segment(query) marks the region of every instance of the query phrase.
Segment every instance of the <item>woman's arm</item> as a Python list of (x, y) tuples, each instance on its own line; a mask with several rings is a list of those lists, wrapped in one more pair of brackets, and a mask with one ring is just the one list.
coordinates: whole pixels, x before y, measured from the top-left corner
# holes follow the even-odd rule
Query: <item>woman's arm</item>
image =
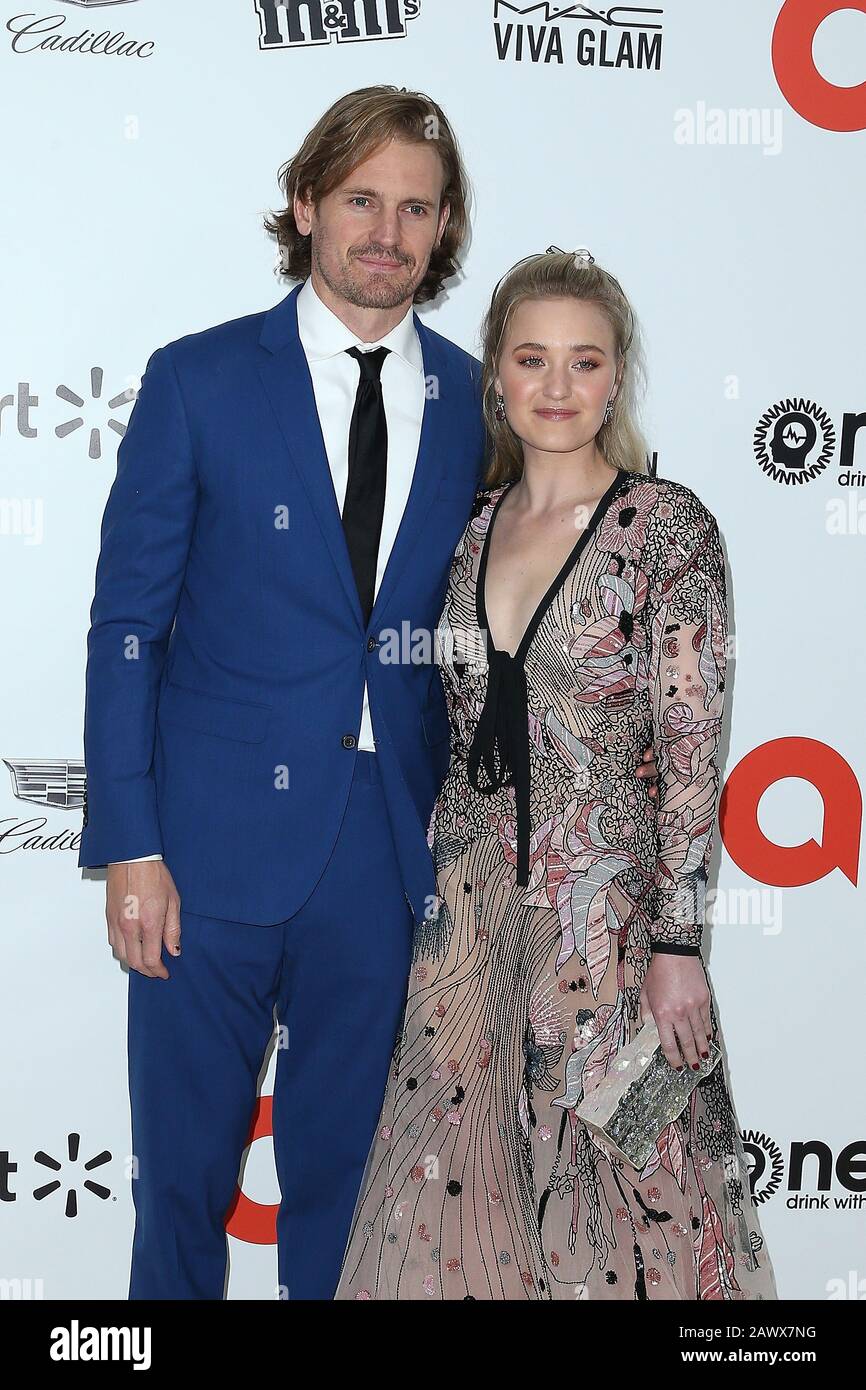
[(658, 818), (659, 851), (651, 904), (651, 961), (641, 994), (641, 1010), (653, 1014), (664, 1050), (670, 1065), (698, 1067), (712, 1033), (709, 989), (700, 953), (705, 910), (707, 877), (713, 846), (720, 786), (718, 757), (724, 701), (728, 629), (725, 569), (717, 522), (692, 492), (678, 489), (665, 508), (670, 514), (661, 543), (651, 599), (650, 687), (659, 775)]
[(650, 685), (659, 776), (658, 819), (659, 852), (652, 909), (651, 942), (653, 952), (699, 954), (705, 911), (707, 874), (713, 849), (720, 784), (718, 757), (724, 701), (728, 626), (724, 561), (717, 523), (695, 496), (687, 491), (674, 503), (665, 556), (656, 575), (651, 607)]

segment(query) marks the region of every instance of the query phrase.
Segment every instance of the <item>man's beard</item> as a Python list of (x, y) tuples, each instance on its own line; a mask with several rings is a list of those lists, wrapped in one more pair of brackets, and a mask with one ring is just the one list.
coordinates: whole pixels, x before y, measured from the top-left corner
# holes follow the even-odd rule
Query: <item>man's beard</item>
[(390, 256), (376, 247), (366, 247), (353, 255), (369, 255), (384, 259), (392, 259), (405, 265), (405, 274), (397, 276), (366, 271), (357, 275), (353, 273), (352, 258), (342, 265), (336, 275), (329, 270), (319, 250), (314, 251), (317, 268), (331, 291), (358, 307), (381, 309), (394, 309), (411, 299), (417, 286), (413, 279), (414, 261), (406, 262), (395, 256)]

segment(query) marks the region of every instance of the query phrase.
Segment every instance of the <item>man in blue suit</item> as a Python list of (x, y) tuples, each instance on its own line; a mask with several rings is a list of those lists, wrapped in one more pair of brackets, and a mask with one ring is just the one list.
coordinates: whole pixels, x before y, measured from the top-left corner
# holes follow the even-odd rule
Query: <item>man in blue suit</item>
[(264, 1053), (279, 1024), (272, 1129), (281, 1200), (277, 1226), (280, 1297), (329, 1300), (333, 1295), (405, 1000), (412, 932), (436, 893), (426, 831), (449, 758), (448, 722), (433, 642), (453, 553), (483, 476), (484, 444), (479, 362), (422, 324), (412, 305), (434, 298), (454, 271), (467, 226), (467, 184), (456, 142), (441, 108), (422, 95), (379, 86), (347, 95), (327, 111), (282, 172), (287, 207), (266, 225), (279, 237), (285, 275), (303, 282), (274, 307), (170, 342), (150, 356), (106, 504), (88, 642), (85, 726), (87, 795), (79, 864), (108, 868), (106, 916), (112, 948), (129, 967), (128, 1045), (136, 1219), (129, 1297), (218, 1300), (226, 1279), (225, 1215), (235, 1191)]

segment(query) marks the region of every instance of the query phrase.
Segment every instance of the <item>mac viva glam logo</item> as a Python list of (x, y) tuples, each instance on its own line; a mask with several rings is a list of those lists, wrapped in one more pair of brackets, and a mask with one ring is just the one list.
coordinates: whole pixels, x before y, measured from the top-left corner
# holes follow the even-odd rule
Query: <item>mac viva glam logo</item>
[[(12, 16), (6, 23), (6, 29), (12, 35), (11, 50), (18, 55), (46, 52), (139, 58), (152, 57), (155, 47), (154, 41), (144, 41), (128, 36), (123, 30), (76, 28), (69, 22), (72, 16), (55, 13), (40, 17), (29, 12)], [(137, 3), (137, 0), (60, 0), (64, 4), (78, 9), (93, 10), (121, 4)]]

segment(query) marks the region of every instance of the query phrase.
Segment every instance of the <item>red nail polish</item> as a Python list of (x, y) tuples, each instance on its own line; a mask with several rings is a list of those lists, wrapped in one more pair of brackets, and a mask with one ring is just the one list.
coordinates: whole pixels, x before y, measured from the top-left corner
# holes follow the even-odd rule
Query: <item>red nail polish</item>
[(705, 1059), (709, 1057), (709, 1055), (708, 1051), (702, 1051), (700, 1056)]
[(692, 1069), (696, 1070), (700, 1069), (699, 1064), (699, 1063), (695, 1062), (697, 1063), (692, 1064)]

